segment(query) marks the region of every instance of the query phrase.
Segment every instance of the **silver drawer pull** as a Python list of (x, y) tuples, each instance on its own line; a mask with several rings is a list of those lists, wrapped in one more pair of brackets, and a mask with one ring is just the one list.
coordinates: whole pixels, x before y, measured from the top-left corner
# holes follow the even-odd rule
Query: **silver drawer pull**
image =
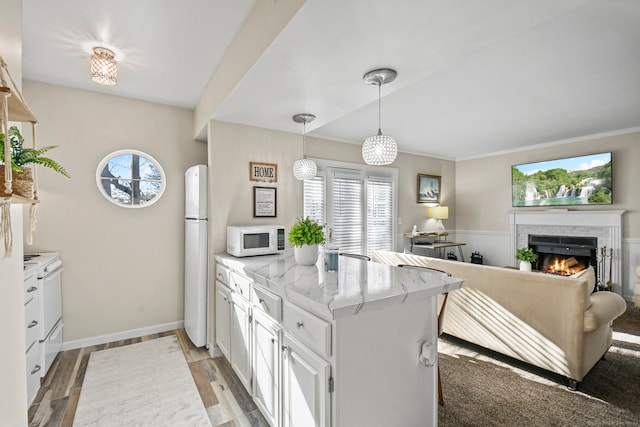
[(41, 366), (40, 365), (36, 365), (33, 370), (32, 370), (30, 374), (32, 375), (40, 371), (41, 370)]
[(297, 322), (296, 325), (298, 329), (302, 328), (304, 325), (305, 324), (301, 321), (299, 322)]
[(31, 328), (32, 328), (38, 325), (38, 321), (34, 320), (26, 327)]
[(36, 287), (32, 287), (34, 286), (30, 287), (27, 290), (27, 292), (30, 292), (28, 293), (32, 292), (37, 291), (38, 288)]

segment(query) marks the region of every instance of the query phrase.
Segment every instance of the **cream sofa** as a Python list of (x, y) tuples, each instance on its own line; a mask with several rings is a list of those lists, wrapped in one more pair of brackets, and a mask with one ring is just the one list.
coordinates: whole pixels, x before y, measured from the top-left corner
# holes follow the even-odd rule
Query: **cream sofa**
[(569, 378), (569, 387), (574, 389), (595, 364), (602, 358), (612, 343), (612, 321), (626, 311), (626, 302), (621, 296), (611, 292), (591, 293), (594, 287), (595, 278), (592, 267), (586, 270), (579, 276), (566, 277), (538, 272), (526, 272), (515, 269), (480, 265), (388, 251), (374, 251), (373, 260), (393, 265), (407, 264), (430, 267), (449, 272), (454, 276), (464, 279), (461, 289), (451, 292), (443, 316), (443, 332)]

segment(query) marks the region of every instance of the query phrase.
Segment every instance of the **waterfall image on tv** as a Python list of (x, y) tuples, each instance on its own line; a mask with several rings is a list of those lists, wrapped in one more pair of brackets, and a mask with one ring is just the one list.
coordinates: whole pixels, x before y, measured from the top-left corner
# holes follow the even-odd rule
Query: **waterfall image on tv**
[(612, 204), (612, 185), (611, 152), (516, 165), (512, 166), (512, 207), (530, 206), (601, 205)]

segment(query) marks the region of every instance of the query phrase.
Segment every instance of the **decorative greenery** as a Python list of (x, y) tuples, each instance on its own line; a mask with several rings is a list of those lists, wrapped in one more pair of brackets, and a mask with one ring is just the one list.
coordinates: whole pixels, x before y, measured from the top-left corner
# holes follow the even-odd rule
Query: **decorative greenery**
[(537, 257), (537, 256), (531, 248), (528, 247), (524, 248), (517, 249), (516, 254), (516, 259), (526, 262), (532, 262), (536, 261)]
[[(70, 174), (61, 166), (55, 161), (49, 158), (41, 157), (43, 153), (58, 147), (56, 146), (47, 146), (36, 149), (23, 147), (24, 140), (17, 127), (13, 126), (8, 129), (8, 137), (11, 147), (11, 167), (13, 171), (20, 172), (22, 166), (30, 164), (35, 164), (50, 168), (70, 179)], [(0, 161), (5, 162), (4, 154), (5, 142), (5, 134), (0, 134)]]
[(299, 217), (296, 223), (291, 228), (288, 235), (288, 239), (290, 244), (295, 247), (300, 247), (304, 245), (310, 245), (321, 244), (325, 242), (324, 225), (319, 225), (316, 221), (312, 220), (308, 217), (305, 218)]

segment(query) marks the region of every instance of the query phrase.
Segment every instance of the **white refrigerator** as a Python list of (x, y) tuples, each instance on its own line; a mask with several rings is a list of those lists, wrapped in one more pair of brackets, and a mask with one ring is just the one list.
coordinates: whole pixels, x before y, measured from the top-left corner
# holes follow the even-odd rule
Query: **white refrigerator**
[(207, 226), (208, 222), (207, 209), (207, 165), (196, 165), (188, 169), (185, 173), (185, 243), (184, 324), (187, 334), (195, 346), (200, 347), (207, 345), (207, 337), (208, 313), (207, 307), (208, 293), (208, 235)]

